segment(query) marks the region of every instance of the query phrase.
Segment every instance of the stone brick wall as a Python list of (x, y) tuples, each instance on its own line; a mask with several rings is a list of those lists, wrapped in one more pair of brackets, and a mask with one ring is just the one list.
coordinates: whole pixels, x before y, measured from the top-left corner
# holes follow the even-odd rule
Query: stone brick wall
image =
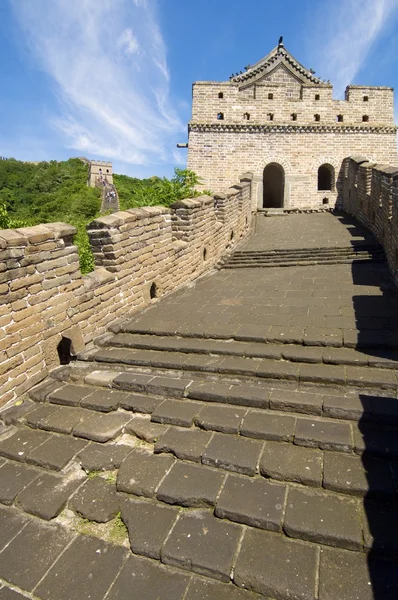
[(371, 163), (364, 157), (350, 157), (345, 160), (343, 166), (342, 191), (342, 206), (345, 211), (354, 216), (372, 232), (384, 248), (392, 275), (398, 285), (398, 168), (387, 165)]
[(95, 258), (96, 270), (85, 277), (80, 273), (77, 249), (73, 244), (74, 227), (60, 222), (15, 230), (0, 230), (0, 405), (18, 397), (47, 376), (49, 370), (59, 365), (58, 346), (62, 339), (70, 340), (72, 353), (79, 352), (95, 338), (105, 332), (109, 323), (145, 307), (157, 297), (167, 294), (182, 284), (199, 276), (214, 265), (228, 248), (249, 232), (251, 215), (251, 174), (244, 174), (240, 180), (240, 184), (215, 197), (205, 196), (178, 202), (169, 209), (161, 207), (149, 207), (119, 212), (93, 221), (87, 228)]

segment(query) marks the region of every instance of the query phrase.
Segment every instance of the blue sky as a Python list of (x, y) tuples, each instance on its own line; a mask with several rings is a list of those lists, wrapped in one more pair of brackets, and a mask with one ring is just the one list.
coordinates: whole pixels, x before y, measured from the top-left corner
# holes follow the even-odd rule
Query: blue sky
[(283, 35), (286, 48), (303, 64), (334, 85), (334, 98), (342, 98), (346, 84), (386, 85), (398, 88), (398, 0), (286, 0), (279, 2), (264, 0), (0, 0), (0, 155), (26, 160), (64, 160), (73, 155), (112, 160), (115, 171), (141, 177), (171, 175), (174, 167), (185, 165), (186, 150), (176, 150), (176, 142), (187, 142), (187, 124), (190, 118), (192, 82), (196, 80), (228, 80), (230, 75), (259, 60), (277, 44), (279, 36)]

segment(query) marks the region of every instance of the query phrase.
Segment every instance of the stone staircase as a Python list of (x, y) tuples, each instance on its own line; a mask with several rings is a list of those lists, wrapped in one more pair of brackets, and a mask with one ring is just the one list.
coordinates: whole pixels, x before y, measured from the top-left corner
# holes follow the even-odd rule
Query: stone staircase
[(379, 245), (366, 243), (357, 243), (350, 246), (342, 247), (307, 248), (264, 250), (237, 250), (225, 256), (219, 264), (219, 268), (226, 268), (230, 269), (241, 268), (266, 267), (289, 267), (294, 266), (317, 265), (351, 264), (354, 261), (358, 263), (369, 261), (376, 263), (385, 262), (386, 259), (383, 248)]

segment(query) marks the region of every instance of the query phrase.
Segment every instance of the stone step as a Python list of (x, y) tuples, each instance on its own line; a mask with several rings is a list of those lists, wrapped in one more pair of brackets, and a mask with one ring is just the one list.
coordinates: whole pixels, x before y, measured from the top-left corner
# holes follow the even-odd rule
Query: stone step
[(162, 336), (146, 334), (120, 333), (112, 336), (108, 335), (97, 342), (101, 346), (106, 346), (153, 350), (194, 354), (249, 357), (254, 358), (261, 358), (305, 363), (362, 366), (391, 369), (398, 369), (398, 352), (385, 353), (381, 356), (367, 354), (352, 348), (333, 348), (321, 346), (306, 346), (295, 344), (273, 344), (258, 342), (244, 342), (233, 340), (222, 340), (216, 339), (173, 336)]
[(382, 249), (373, 251), (369, 250), (361, 250), (355, 251), (346, 249), (348, 250), (333, 251), (333, 250), (324, 252), (298, 251), (293, 253), (277, 252), (233, 252), (228, 256), (229, 260), (233, 259), (244, 260), (266, 259), (281, 260), (288, 260), (298, 258), (321, 258), (326, 259), (330, 258), (363, 257), (378, 257), (382, 256), (385, 257), (384, 251)]
[(373, 254), (374, 253), (384, 253), (383, 247), (379, 245), (362, 244), (362, 245), (327, 247), (301, 248), (283, 248), (279, 249), (257, 250), (234, 250), (231, 254), (231, 256), (279, 256), (283, 255), (288, 256), (294, 256), (298, 254), (303, 255), (312, 255), (346, 253), (359, 253), (364, 252)]
[(258, 260), (250, 262), (246, 261), (228, 262), (220, 263), (219, 268), (227, 269), (238, 268), (265, 268), (287, 267), (321, 265), (352, 264), (354, 259), (356, 265), (360, 264), (379, 263), (385, 263), (385, 257), (375, 258), (371, 258), (351, 259), (347, 258), (341, 259), (336, 258), (330, 259), (315, 259), (282, 261), (278, 262), (274, 261), (264, 261)]
[(125, 348), (114, 348), (110, 347), (84, 354), (81, 358), (99, 363), (129, 365), (144, 367), (176, 370), (183, 372), (198, 372), (222, 374), (231, 377), (241, 377), (258, 378), (264, 380), (277, 380), (338, 386), (349, 386), (357, 388), (389, 390), (395, 395), (398, 388), (397, 370), (380, 368), (375, 367), (327, 364), (316, 364), (237, 356), (205, 355), (193, 353)]

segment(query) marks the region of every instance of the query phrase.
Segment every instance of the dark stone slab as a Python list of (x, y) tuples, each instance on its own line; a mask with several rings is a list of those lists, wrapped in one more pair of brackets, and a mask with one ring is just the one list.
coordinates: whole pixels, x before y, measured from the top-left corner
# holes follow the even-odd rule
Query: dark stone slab
[(284, 380), (296, 381), (298, 378), (299, 368), (297, 364), (283, 361), (275, 361), (264, 359), (259, 364), (256, 370), (257, 377), (261, 377), (268, 378), (279, 380), (279, 379)]
[(69, 507), (86, 519), (102, 523), (108, 522), (117, 516), (120, 509), (121, 500), (117, 494), (115, 486), (100, 477), (96, 477), (85, 482), (83, 486), (78, 489), (69, 502)]
[(161, 551), (161, 559), (163, 563), (173, 565), (228, 582), (230, 578), (230, 574), (242, 530), (237, 525), (220, 521), (206, 511), (194, 511), (182, 515), (176, 524)]
[(252, 590), (264, 596), (287, 600), (316, 600), (318, 561), (319, 549), (312, 545), (290, 540), (277, 534), (268, 532), (248, 529), (244, 536), (242, 545), (236, 562), (234, 574), (234, 582), (237, 586)]
[(384, 461), (365, 456), (361, 458), (357, 456), (345, 455), (334, 453), (325, 452), (324, 461), (324, 469), (323, 486), (328, 489), (335, 491), (359, 496), (376, 495), (383, 495), (390, 496), (395, 494), (395, 489), (392, 477), (389, 463)]
[(286, 486), (278, 484), (273, 484), (260, 479), (251, 480), (243, 477), (233, 476), (229, 475), (216, 504), (215, 515), (221, 518), (225, 518), (252, 526), (274, 531), (281, 531), (286, 495)]
[(296, 419), (292, 416), (273, 414), (269, 412), (253, 411), (249, 411), (242, 423), (241, 430), (241, 435), (248, 437), (267, 440), (290, 441), (293, 439), (296, 422)]
[(78, 406), (83, 398), (87, 396), (92, 393), (92, 388), (71, 384), (66, 384), (61, 388), (51, 393), (48, 397), (49, 402), (56, 404), (59, 404), (67, 406)]
[(317, 363), (321, 363), (324, 351), (323, 348), (317, 347), (306, 346), (292, 345), (287, 345), (282, 348), (282, 355), (284, 359), (296, 362)]
[(347, 379), (347, 384), (351, 385), (369, 387), (374, 387), (384, 389), (390, 389), (397, 390), (397, 378), (394, 370), (387, 369), (383, 369), (360, 367), (350, 367), (346, 367)]
[(35, 403), (30, 400), (26, 400), (22, 401), (19, 401), (8, 408), (4, 409), (0, 412), (0, 418), (2, 422), (6, 425), (18, 424), (18, 422), (22, 419), (33, 410), (34, 410), (36, 406)]
[(182, 401), (174, 400), (166, 400), (156, 408), (152, 414), (151, 420), (158, 423), (171, 424), (184, 427), (191, 427), (193, 424), (196, 416), (202, 407), (201, 403), (193, 402), (186, 400)]
[(191, 379), (180, 379), (165, 377), (155, 377), (146, 385), (146, 391), (151, 394), (176, 397), (176, 398), (183, 397), (187, 386), (191, 383)]
[(196, 424), (203, 429), (217, 431), (225, 433), (238, 433), (239, 431), (241, 422), (247, 411), (236, 407), (216, 406), (205, 406), (196, 418)]
[(397, 509), (396, 502), (390, 504), (371, 501), (373, 499), (364, 499), (363, 517), (365, 548), (371, 551), (373, 555), (384, 555), (397, 557), (398, 553), (398, 530)]
[(259, 408), (268, 408), (270, 390), (259, 387), (250, 386), (243, 383), (239, 385), (232, 385), (208, 381), (204, 383), (199, 382), (195, 382), (188, 388), (188, 397), (207, 401), (211, 402), (226, 403), (237, 405)]
[[(26, 526), (1, 553), (1, 577), (7, 581), (27, 591), (32, 591), (43, 576), (73, 538), (70, 533), (59, 527), (35, 521), (30, 521)], [(56, 594), (54, 597), (60, 598)]]
[(18, 464), (10, 462), (3, 465), (0, 469), (0, 502), (7, 505), (11, 504), (19, 493), (39, 475), (39, 471), (31, 467), (22, 464)]
[(120, 403), (124, 401), (126, 394), (116, 391), (109, 389), (104, 390), (96, 390), (88, 396), (81, 400), (81, 406), (85, 408), (103, 412), (107, 413), (115, 410), (119, 407)]
[(288, 390), (272, 390), (270, 397), (270, 407), (275, 410), (308, 414), (321, 415), (322, 413), (323, 399), (320, 394), (304, 392), (299, 392)]
[(171, 427), (158, 441), (155, 445), (154, 453), (172, 453), (178, 458), (195, 462), (200, 462), (203, 454), (209, 442), (214, 434), (210, 432), (203, 431), (196, 429), (190, 430)]
[(396, 563), (370, 559), (365, 555), (341, 550), (322, 548), (321, 553), (319, 581), (320, 581), (319, 594), (320, 600), (334, 600), (339, 597), (345, 600), (395, 600), (398, 596), (398, 577)]
[(78, 459), (83, 469), (88, 472), (90, 471), (113, 470), (119, 468), (121, 464), (132, 450), (132, 446), (113, 444), (104, 445), (96, 443), (91, 443), (79, 453)]
[(131, 548), (134, 553), (143, 555), (151, 558), (160, 559), (160, 554), (161, 548), (176, 520), (179, 513), (178, 509), (137, 499), (128, 499), (122, 506), (121, 516), (128, 530)]
[(59, 406), (56, 411), (40, 420), (38, 426), (42, 429), (54, 432), (67, 434), (71, 433), (75, 426), (81, 423), (93, 413), (84, 409), (76, 407)]
[(130, 493), (140, 496), (153, 497), (162, 479), (170, 469), (174, 463), (174, 458), (167, 456), (158, 456), (150, 453), (144, 449), (134, 448), (119, 469), (117, 480), (117, 487), (118, 491)]
[(354, 550), (362, 549), (362, 530), (360, 520), (360, 509), (359, 502), (347, 497), (342, 497), (324, 492), (320, 492), (313, 490), (289, 489), (284, 525), (284, 530), (289, 536), (328, 545)]
[(352, 395), (348, 396), (324, 396), (323, 412), (325, 416), (339, 419), (358, 420), (364, 418), (371, 419), (373, 414), (373, 403), (372, 399), (365, 396)]
[(47, 574), (35, 591), (36, 595), (42, 600), (69, 600), (73, 598), (83, 598), (102, 599), (121, 568), (127, 556), (126, 549), (106, 543), (99, 539), (86, 536), (79, 536), (66, 550), (62, 557)]
[(224, 468), (224, 469), (253, 476), (256, 472), (258, 459), (262, 450), (262, 444), (258, 442), (234, 436), (216, 433), (208, 445), (202, 456), (202, 462), (207, 465)]
[(361, 423), (357, 426), (353, 426), (354, 442), (355, 453), (386, 458), (398, 459), (398, 438), (396, 430), (391, 430), (381, 427), (369, 425), (365, 423)]
[(259, 600), (259, 597), (247, 591), (240, 590), (232, 584), (221, 583), (212, 581), (198, 577), (193, 577), (184, 600)]
[(264, 446), (264, 450), (260, 462), (260, 471), (263, 476), (278, 480), (295, 482), (315, 487), (320, 487), (322, 480), (323, 454), (319, 449), (315, 449), (296, 446), (291, 444), (272, 442), (267, 442)]
[(157, 423), (151, 422), (148, 418), (142, 417), (137, 416), (130, 421), (126, 427), (126, 432), (132, 434), (141, 439), (149, 443), (154, 443), (167, 431), (168, 427), (164, 425)]
[(63, 477), (48, 473), (43, 473), (21, 492), (18, 497), (18, 504), (24, 511), (46, 520), (54, 519), (65, 506), (68, 499), (80, 484), (82, 479), (71, 475)]
[(0, 441), (0, 455), (11, 459), (23, 462), (25, 461), (27, 456), (36, 448), (50, 438), (50, 435), (41, 431), (29, 429), (19, 429), (12, 435)]
[(72, 459), (80, 451), (87, 445), (87, 442), (68, 436), (53, 436), (37, 448), (30, 452), (26, 460), (31, 464), (58, 471), (62, 470)]
[(157, 599), (172, 600), (182, 600), (184, 596), (186, 588), (189, 582), (189, 577), (172, 569), (164, 567), (149, 560), (134, 556), (130, 556), (124, 565), (113, 586), (106, 600), (129, 600), (135, 598), (142, 600), (153, 600)]
[(295, 444), (310, 447), (318, 447), (327, 450), (334, 450), (344, 452), (348, 452), (352, 449), (351, 432), (350, 425), (346, 423), (327, 421), (320, 421), (302, 418), (298, 418), (297, 421), (295, 435)]
[(129, 391), (140, 392), (144, 391), (148, 382), (153, 379), (153, 375), (138, 374), (134, 373), (124, 372), (114, 378), (112, 382), (112, 387), (117, 389)]
[(64, 384), (59, 381), (56, 381), (52, 379), (49, 379), (36, 386), (29, 391), (29, 397), (33, 400), (40, 402), (44, 402), (49, 394), (54, 392), (61, 387), (63, 387)]
[[(29, 521), (28, 517), (18, 510), (14, 508), (7, 507), (7, 508), (0, 506), (0, 552), (22, 529)], [(0, 576), (3, 577), (1, 570), (0, 571)]]
[(169, 504), (176, 504), (189, 507), (201, 507), (214, 505), (219, 491), (226, 476), (218, 471), (197, 465), (177, 462), (172, 468), (159, 487), (157, 494), (158, 499)]
[(74, 427), (73, 431), (73, 435), (84, 438), (103, 443), (113, 439), (123, 432), (124, 428), (131, 419), (129, 415), (122, 413), (111, 413), (109, 414), (94, 414), (86, 419), (82, 422)]
[(40, 406), (26, 415), (25, 421), (29, 426), (34, 428), (38, 427), (40, 422), (45, 418), (59, 409), (57, 406), (53, 405), (46, 404)]
[(148, 414), (152, 413), (164, 400), (161, 398), (155, 398), (150, 396), (134, 394), (127, 394), (123, 400), (120, 403), (121, 408), (130, 411)]

